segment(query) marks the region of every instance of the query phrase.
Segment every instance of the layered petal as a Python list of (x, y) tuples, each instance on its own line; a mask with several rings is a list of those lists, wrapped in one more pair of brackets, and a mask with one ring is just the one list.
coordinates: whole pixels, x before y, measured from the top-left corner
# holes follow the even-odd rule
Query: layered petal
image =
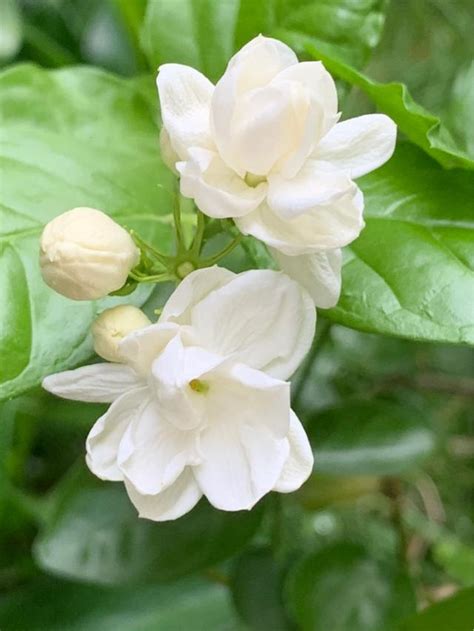
[(258, 36), (243, 47), (230, 61), (224, 74), (217, 84), (212, 97), (211, 114), (211, 123), (214, 139), (221, 155), (228, 166), (234, 169), (242, 178), (246, 171), (242, 167), (240, 157), (234, 152), (232, 124), (238, 102), (245, 93), (268, 85), (277, 74), (287, 67), (298, 63), (298, 59), (293, 51), (279, 40)]
[(334, 307), (337, 303), (340, 295), (341, 283), (342, 251), (338, 249), (323, 251), (297, 256), (288, 256), (270, 247), (272, 255), (282, 270), (306, 289), (312, 298), (316, 307), (326, 309)]
[(106, 363), (99, 363), (51, 375), (45, 378), (42, 383), (43, 388), (61, 398), (87, 402), (101, 402), (108, 403), (112, 402), (128, 390), (140, 387), (144, 382), (132, 368), (122, 365)]
[(139, 493), (153, 495), (160, 492), (174, 483), (183, 471), (186, 464), (195, 464), (201, 460), (197, 450), (197, 434), (192, 431), (183, 431), (179, 429), (162, 415), (159, 404), (155, 399), (150, 399), (128, 426), (120, 443), (117, 461), (121, 471)]
[(180, 189), (182, 194), (186, 197), (192, 198), (202, 212), (211, 217), (220, 218), (239, 217), (248, 213), (257, 208), (266, 196), (267, 184), (263, 182), (254, 187), (248, 186), (243, 179), (227, 166), (217, 153), (203, 149), (195, 149), (189, 151), (190, 158), (184, 162), (178, 162), (176, 166), (181, 175)]
[(238, 275), (233, 280), (222, 287), (213, 291), (192, 309), (191, 326), (198, 344), (210, 351), (223, 356), (231, 356), (235, 360), (279, 378), (286, 379), (293, 373), (310, 347), (315, 327), (315, 313), (314, 306), (309, 296), (299, 285), (283, 274), (269, 270), (252, 270)]
[(318, 160), (329, 162), (338, 170), (345, 170), (354, 179), (370, 172), (384, 164), (393, 154), (396, 141), (396, 125), (388, 116), (381, 114), (370, 114), (343, 121), (333, 127), (316, 148), (313, 155)]
[(290, 421), (290, 428), (288, 436), (290, 450), (289, 455), (284, 465), (283, 470), (273, 490), (284, 493), (292, 492), (298, 489), (308, 479), (312, 472), (314, 459), (310, 443), (302, 425), (295, 413), (291, 410)]
[(199, 269), (193, 272), (184, 278), (169, 298), (162, 311), (159, 322), (172, 322), (180, 324), (187, 325), (191, 323), (191, 309), (214, 290), (219, 288), (225, 285), (237, 276), (236, 274), (225, 268), (214, 266), (210, 268)]
[(183, 160), (188, 157), (188, 151), (190, 147), (201, 147), (213, 149), (214, 145), (210, 132), (210, 106), (214, 87), (208, 79), (196, 70), (188, 66), (177, 64), (165, 64), (160, 67), (157, 79), (157, 85), (159, 94), (163, 124), (166, 129), (173, 150)]
[(176, 481), (160, 493), (152, 495), (145, 495), (140, 493), (129, 480), (125, 479), (125, 486), (130, 499), (138, 511), (140, 517), (149, 519), (155, 521), (164, 521), (176, 519), (190, 511), (197, 503), (202, 496), (202, 494), (190, 468), (186, 468), (176, 480)]
[(105, 480), (119, 481), (123, 480), (123, 475), (117, 464), (117, 456), (120, 443), (129, 424), (137, 417), (141, 408), (146, 405), (150, 395), (147, 387), (142, 387), (128, 392), (116, 399), (105, 414), (97, 420), (89, 433), (86, 442), (86, 461), (90, 470), (98, 477)]
[(201, 434), (200, 450), (202, 454), (202, 463), (194, 467), (194, 474), (202, 491), (214, 506), (223, 510), (236, 510), (249, 509), (274, 486), (279, 477), (289, 452), (289, 445), (286, 436), (289, 425), (289, 393), (287, 384), (244, 366), (235, 365), (228, 373), (210, 381), (210, 387), (206, 396), (208, 424)]
[(177, 335), (180, 330), (177, 324), (169, 322), (158, 323), (133, 331), (124, 338), (119, 345), (120, 354), (126, 361), (142, 379), (147, 379), (149, 375), (153, 361), (158, 357), (172, 338)]
[(318, 207), (336, 203), (344, 197), (354, 195), (357, 188), (348, 175), (344, 171), (339, 172), (332, 170), (331, 165), (327, 163), (308, 159), (298, 173), (291, 179), (285, 178), (280, 174), (270, 175), (269, 180), (269, 186), (267, 200), (268, 205), (281, 219), (291, 220), (310, 212), (318, 212)]
[(339, 199), (327, 204), (315, 207), (312, 211), (290, 220), (283, 220), (264, 203), (255, 211), (235, 220), (241, 232), (251, 235), (283, 253), (291, 256), (312, 253), (316, 251), (339, 248), (349, 244), (358, 236), (364, 226), (363, 215), (363, 196), (360, 190), (356, 189), (355, 194), (351, 191)]

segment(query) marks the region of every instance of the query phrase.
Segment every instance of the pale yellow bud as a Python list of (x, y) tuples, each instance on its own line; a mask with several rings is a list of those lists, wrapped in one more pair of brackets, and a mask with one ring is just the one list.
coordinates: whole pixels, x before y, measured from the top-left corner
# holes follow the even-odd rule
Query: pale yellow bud
[(132, 331), (145, 327), (151, 324), (150, 320), (141, 310), (134, 306), (130, 305), (121, 305), (106, 310), (99, 315), (94, 322), (91, 329), (92, 333), (95, 352), (106, 360), (113, 362), (120, 362), (119, 342)]
[(138, 263), (140, 254), (129, 233), (104, 213), (92, 208), (76, 208), (60, 215), (47, 224), (43, 231), (40, 247), (40, 262), (43, 278), (48, 285), (60, 294), (76, 300), (92, 300), (100, 298), (121, 288), (125, 283), (131, 269)]

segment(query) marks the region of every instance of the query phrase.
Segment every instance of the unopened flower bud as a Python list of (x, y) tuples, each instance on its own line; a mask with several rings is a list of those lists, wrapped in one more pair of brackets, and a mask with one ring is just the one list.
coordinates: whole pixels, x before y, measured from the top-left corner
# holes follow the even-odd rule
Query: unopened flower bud
[(129, 233), (104, 213), (92, 208), (75, 208), (58, 216), (45, 226), (41, 239), (40, 263), (43, 278), (48, 285), (60, 294), (76, 300), (92, 300), (100, 298), (121, 288), (126, 281), (130, 270), (138, 263), (140, 254)]
[(92, 331), (94, 347), (95, 352), (105, 359), (114, 362), (120, 362), (119, 344), (122, 339), (131, 332), (137, 329), (145, 327), (151, 324), (150, 320), (141, 310), (134, 306), (130, 305), (121, 305), (106, 310), (97, 317), (92, 326)]

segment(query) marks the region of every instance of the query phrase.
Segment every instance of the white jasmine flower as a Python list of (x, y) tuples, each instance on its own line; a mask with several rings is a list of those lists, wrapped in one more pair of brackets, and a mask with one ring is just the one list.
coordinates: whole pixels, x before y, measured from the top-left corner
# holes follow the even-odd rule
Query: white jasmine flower
[(126, 335), (133, 331), (151, 324), (149, 318), (138, 308), (132, 305), (120, 305), (115, 307), (104, 310), (95, 320), (91, 329), (95, 352), (103, 358), (112, 362), (121, 362), (122, 360), (120, 353), (119, 344)]
[(230, 511), (249, 509), (269, 491), (289, 492), (298, 488), (311, 473), (313, 460), (311, 449), (302, 426), (290, 406), (289, 378), (309, 348), (314, 334), (315, 312), (311, 299), (299, 285), (281, 273), (268, 270), (246, 272), (238, 275), (222, 268), (214, 267), (193, 272), (185, 278), (169, 299), (157, 323), (130, 333), (119, 345), (122, 364), (97, 364), (47, 377), (42, 384), (46, 389), (62, 397), (85, 401), (112, 402), (108, 412), (97, 421), (87, 438), (87, 461), (91, 470), (102, 479), (123, 481), (130, 497), (141, 516), (158, 521), (177, 518), (190, 510), (204, 494), (215, 507)]
[[(286, 257), (305, 256), (339, 249), (353, 241), (363, 228), (363, 195), (353, 180), (377, 168), (390, 158), (395, 147), (396, 126), (386, 115), (374, 114), (339, 122), (337, 93), (333, 79), (320, 62), (299, 62), (292, 49), (277, 40), (259, 36), (243, 47), (230, 61), (225, 73), (215, 86), (199, 72), (185, 65), (167, 64), (161, 66), (157, 79), (167, 150), (167, 162), (177, 160), (175, 167), (181, 175), (181, 193), (193, 199), (204, 213), (215, 218), (232, 217), (241, 231), (259, 239)], [(314, 275), (320, 264), (312, 259), (303, 261), (307, 274)], [(309, 284), (324, 283), (324, 278), (315, 276)], [(299, 269), (297, 261), (289, 261), (288, 269)]]
[(44, 281), (57, 292), (72, 299), (79, 300), (92, 300), (100, 298), (121, 288), (126, 282), (129, 272), (139, 261), (140, 254), (128, 232), (101, 211), (91, 208), (74, 208), (60, 215), (47, 224), (43, 231), (40, 244), (40, 265)]

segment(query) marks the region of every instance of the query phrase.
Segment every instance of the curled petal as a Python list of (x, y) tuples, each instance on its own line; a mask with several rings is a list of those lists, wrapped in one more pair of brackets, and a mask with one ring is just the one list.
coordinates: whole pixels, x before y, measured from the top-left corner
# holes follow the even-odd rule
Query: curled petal
[(228, 375), (211, 382), (207, 397), (208, 405), (207, 411), (209, 422), (201, 435), (200, 449), (203, 457), (201, 464), (194, 467), (194, 473), (202, 491), (215, 507), (229, 511), (249, 509), (274, 486), (281, 474), (283, 465), (289, 454), (289, 445), (286, 436), (289, 425), (289, 393), (287, 384), (245, 367), (236, 365)]
[(213, 142), (211, 137), (209, 123), (210, 105), (214, 87), (206, 77), (193, 68), (178, 64), (165, 64), (158, 69), (157, 84), (161, 107), (161, 116), (174, 152), (182, 159), (187, 159), (189, 147), (196, 147), (213, 148)]
[(251, 235), (283, 253), (291, 256), (311, 253), (317, 251), (335, 249), (347, 245), (357, 238), (364, 226), (363, 215), (363, 194), (356, 186), (355, 195), (353, 190), (331, 203), (315, 207), (312, 211), (291, 220), (284, 220), (271, 210), (267, 204), (263, 204), (255, 211), (235, 220), (242, 233)]
[(269, 270), (252, 270), (238, 275), (230, 282), (212, 292), (193, 308), (191, 317), (192, 327), (198, 343), (210, 351), (223, 356), (231, 356), (236, 360), (285, 380), (294, 372), (311, 345), (315, 326), (315, 311), (311, 298), (299, 285), (283, 274)]
[(289, 455), (284, 465), (283, 470), (273, 490), (284, 493), (292, 492), (298, 489), (308, 479), (312, 472), (314, 459), (311, 447), (303, 426), (293, 411), (291, 411), (290, 420), (290, 428), (288, 436), (290, 447)]
[(213, 266), (213, 267), (196, 270), (184, 278), (172, 294), (166, 303), (162, 311), (160, 318), (160, 323), (167, 322), (173, 322), (186, 325), (191, 323), (191, 312), (192, 308), (214, 290), (224, 286), (234, 278), (236, 274), (224, 268)]
[(107, 363), (99, 363), (51, 375), (45, 378), (42, 383), (43, 388), (61, 398), (87, 402), (112, 402), (129, 389), (140, 387), (143, 383), (135, 371), (126, 366)]
[(139, 493), (153, 495), (160, 492), (172, 484), (182, 472), (187, 464), (200, 461), (196, 450), (196, 434), (192, 431), (182, 431), (164, 417), (156, 400), (150, 399), (129, 425), (120, 443), (117, 461), (122, 473), (133, 485)]
[(179, 332), (179, 327), (173, 323), (161, 322), (130, 332), (119, 344), (120, 354), (130, 366), (132, 366), (137, 374), (141, 375), (142, 379), (146, 379), (150, 372), (152, 363), (164, 349), (169, 342)]
[(120, 442), (128, 426), (136, 417), (140, 409), (146, 401), (147, 393), (147, 388), (138, 388), (122, 395), (113, 403), (105, 414), (97, 420), (89, 433), (86, 442), (86, 461), (90, 470), (98, 477), (105, 480), (119, 481), (123, 479), (123, 475), (117, 464), (117, 456)]
[(290, 179), (284, 178), (280, 174), (270, 175), (269, 180), (269, 187), (267, 199), (267, 204), (281, 219), (290, 220), (312, 211), (318, 212), (318, 207), (334, 203), (346, 196), (355, 194), (357, 187), (345, 172), (338, 172), (331, 169), (331, 164), (308, 159), (297, 175)]
[(341, 283), (342, 251), (338, 249), (324, 251), (298, 256), (288, 256), (270, 247), (272, 255), (282, 270), (306, 289), (312, 298), (316, 306), (325, 309), (334, 307), (337, 303), (340, 295)]
[(140, 517), (149, 519), (155, 521), (164, 521), (176, 519), (182, 516), (191, 510), (197, 503), (202, 496), (202, 494), (190, 468), (186, 468), (176, 480), (176, 481), (160, 493), (152, 495), (146, 495), (142, 494), (135, 488), (131, 482), (125, 479), (125, 486), (130, 499), (138, 511)]
[(267, 184), (263, 182), (254, 187), (248, 186), (245, 181), (224, 163), (217, 153), (201, 149), (193, 149), (189, 151), (190, 159), (185, 162), (179, 162), (176, 166), (181, 175), (181, 193), (186, 197), (192, 198), (201, 211), (211, 217), (219, 218), (238, 217), (246, 214), (258, 207), (265, 197), (267, 190)]
[(331, 163), (335, 169), (347, 171), (353, 179), (366, 174), (376, 169), (389, 160), (394, 151), (396, 139), (396, 125), (388, 116), (381, 114), (371, 114), (350, 119), (339, 123), (333, 127), (316, 148), (314, 155), (316, 159)]
[(293, 51), (279, 40), (258, 36), (245, 45), (230, 61), (224, 74), (217, 84), (212, 98), (211, 113), (211, 122), (214, 138), (220, 154), (228, 165), (236, 171), (242, 178), (246, 172), (242, 167), (240, 157), (235, 153), (233, 129), (231, 125), (235, 112), (235, 107), (243, 94), (269, 84), (275, 76), (285, 68), (299, 62)]

